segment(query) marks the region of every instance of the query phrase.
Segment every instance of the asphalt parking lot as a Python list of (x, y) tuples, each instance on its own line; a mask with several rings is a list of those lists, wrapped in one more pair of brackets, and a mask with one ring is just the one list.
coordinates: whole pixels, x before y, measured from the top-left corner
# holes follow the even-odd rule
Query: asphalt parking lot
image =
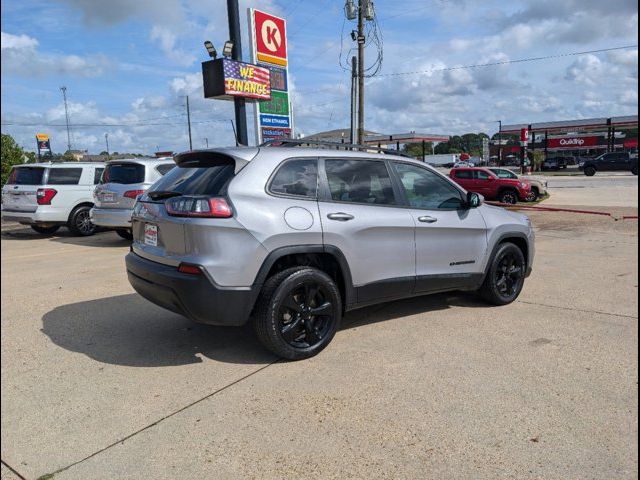
[(54, 478), (474, 478), (628, 478), (637, 476), (638, 220), (615, 220), (626, 215), (637, 216), (637, 179), (607, 180), (590, 186), (552, 186), (550, 204), (612, 213), (614, 217), (560, 212), (529, 212), (537, 231), (537, 258), (520, 300), (506, 307), (488, 307), (470, 295), (446, 294), (389, 303), (349, 313), (332, 344), (318, 357), (295, 363), (278, 361), (259, 346), (250, 330), (201, 326), (152, 305), (134, 293), (126, 279), (123, 258), (129, 245), (111, 231), (80, 239), (65, 234), (45, 239), (22, 227), (2, 232), (2, 478), (34, 478), (55, 472)]

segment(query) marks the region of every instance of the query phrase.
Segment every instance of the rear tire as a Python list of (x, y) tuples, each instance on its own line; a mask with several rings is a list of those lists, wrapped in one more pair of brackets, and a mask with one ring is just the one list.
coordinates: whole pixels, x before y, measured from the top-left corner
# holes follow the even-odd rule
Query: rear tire
[(498, 198), (499, 202), (501, 203), (510, 204), (514, 205), (517, 204), (518, 198), (518, 196), (516, 192), (512, 190), (504, 190), (499, 193)]
[(90, 215), (90, 211), (91, 207), (86, 205), (82, 205), (75, 208), (71, 214), (67, 226), (72, 233), (77, 236), (90, 236), (94, 234), (96, 230), (96, 226), (91, 222)]
[(121, 229), (117, 229), (116, 232), (120, 237), (126, 240), (131, 241), (133, 240), (133, 236), (131, 231), (129, 230)]
[(36, 225), (30, 225), (31, 228), (36, 232), (43, 235), (51, 235), (55, 233), (60, 227), (61, 226), (57, 225), (47, 227)]
[(315, 356), (330, 343), (340, 325), (342, 314), (342, 303), (339, 291), (334, 281), (323, 271), (310, 267), (300, 266), (288, 269), (276, 274), (267, 280), (257, 301), (252, 321), (257, 337), (263, 345), (277, 356), (290, 360), (299, 360)]
[(638, 175), (638, 168), (637, 166), (632, 168), (631, 173), (636, 176)]
[(539, 192), (537, 188), (532, 188), (528, 196), (527, 197), (527, 201), (531, 202), (535, 202), (539, 197)]
[(523, 252), (514, 243), (506, 242), (500, 245), (492, 260), (486, 277), (479, 291), (480, 295), (489, 303), (500, 306), (509, 304), (516, 300), (523, 288), (526, 270), (526, 264)]
[(596, 174), (596, 170), (594, 167), (588, 166), (590, 167), (586, 167), (584, 170), (585, 175), (590, 177), (595, 175)]

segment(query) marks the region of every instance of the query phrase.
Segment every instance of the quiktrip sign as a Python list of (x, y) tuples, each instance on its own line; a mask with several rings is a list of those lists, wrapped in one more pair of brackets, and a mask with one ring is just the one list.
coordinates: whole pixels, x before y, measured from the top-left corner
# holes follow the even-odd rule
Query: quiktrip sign
[(280, 138), (292, 138), (293, 122), (289, 92), (287, 43), (286, 32), (286, 20), (255, 9), (248, 9), (252, 62), (270, 70), (271, 92), (271, 98), (267, 101), (258, 101), (255, 105), (255, 120), (257, 143)]
[(551, 138), (547, 139), (547, 148), (562, 149), (576, 149), (583, 148), (596, 147), (600, 144), (598, 136), (581, 136), (579, 137), (573, 137)]

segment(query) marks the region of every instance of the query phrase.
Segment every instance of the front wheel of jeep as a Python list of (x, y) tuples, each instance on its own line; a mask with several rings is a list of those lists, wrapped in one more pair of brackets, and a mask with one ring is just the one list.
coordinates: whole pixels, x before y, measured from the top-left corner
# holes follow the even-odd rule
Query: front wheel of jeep
[(342, 313), (342, 305), (340, 293), (333, 279), (321, 270), (308, 267), (293, 267), (276, 274), (266, 281), (257, 302), (252, 321), (259, 341), (269, 350), (280, 357), (290, 360), (299, 360), (315, 356), (330, 343), (340, 325)]
[(526, 274), (526, 263), (524, 255), (521, 249), (513, 243), (506, 242), (500, 245), (492, 260), (484, 282), (479, 291), (480, 295), (488, 302), (495, 305), (506, 305), (516, 300), (522, 290)]

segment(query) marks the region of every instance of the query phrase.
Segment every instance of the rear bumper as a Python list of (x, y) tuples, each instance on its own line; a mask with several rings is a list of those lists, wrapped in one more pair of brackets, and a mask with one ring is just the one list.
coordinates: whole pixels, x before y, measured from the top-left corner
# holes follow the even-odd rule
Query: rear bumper
[(95, 207), (90, 210), (91, 222), (98, 226), (112, 228), (131, 228), (131, 220), (133, 209), (108, 209)]
[(178, 272), (177, 268), (150, 261), (130, 252), (126, 257), (126, 265), (129, 282), (140, 295), (155, 304), (186, 317), (198, 323), (225, 326), (240, 326), (246, 323), (253, 307), (257, 293), (253, 287), (237, 287), (231, 288), (215, 286), (204, 273), (200, 275), (185, 274)]
[(35, 224), (57, 224), (61, 225), (66, 224), (68, 217), (68, 212), (62, 212), (56, 209), (50, 209), (39, 207), (34, 212), (25, 212), (2, 209), (1, 216), (3, 221), (10, 221), (28, 225)]

